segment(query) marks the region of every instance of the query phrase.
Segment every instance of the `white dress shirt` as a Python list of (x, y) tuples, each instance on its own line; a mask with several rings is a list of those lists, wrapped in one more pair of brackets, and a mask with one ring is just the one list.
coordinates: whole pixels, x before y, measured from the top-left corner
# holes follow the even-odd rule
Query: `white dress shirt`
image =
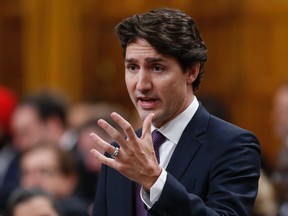
[[(166, 168), (169, 162), (179, 140), (184, 130), (194, 115), (199, 105), (198, 99), (194, 96), (192, 103), (181, 113), (172, 120), (160, 128), (158, 130), (167, 138), (165, 142), (161, 145), (159, 149), (160, 161), (159, 165), (162, 167), (162, 171), (159, 177), (150, 190), (150, 193), (147, 193), (142, 187), (140, 194), (142, 200), (147, 206), (149, 210), (159, 198), (162, 192), (167, 176)], [(151, 131), (157, 129), (152, 124)]]

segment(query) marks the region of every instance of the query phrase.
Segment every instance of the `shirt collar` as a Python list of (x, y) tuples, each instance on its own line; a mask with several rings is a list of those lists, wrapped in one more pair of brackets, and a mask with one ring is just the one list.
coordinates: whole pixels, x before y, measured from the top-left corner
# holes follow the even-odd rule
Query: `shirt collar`
[[(158, 129), (167, 139), (176, 144), (177, 144), (184, 130), (194, 115), (199, 106), (199, 103), (195, 95), (194, 98), (191, 103), (183, 112), (178, 115), (173, 119), (160, 128)], [(158, 128), (152, 125), (151, 127), (151, 131), (152, 131)]]

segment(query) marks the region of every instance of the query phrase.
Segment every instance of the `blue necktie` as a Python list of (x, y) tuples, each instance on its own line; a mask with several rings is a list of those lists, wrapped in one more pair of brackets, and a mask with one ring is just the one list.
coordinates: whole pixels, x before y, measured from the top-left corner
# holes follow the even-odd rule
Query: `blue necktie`
[[(154, 150), (158, 163), (160, 162), (159, 151), (160, 146), (161, 146), (166, 139), (166, 137), (157, 130), (154, 130), (152, 133), (152, 140), (154, 148)], [(136, 204), (136, 216), (146, 216), (147, 214), (147, 212), (145, 208), (144, 209), (144, 204), (141, 199), (140, 195), (140, 191), (141, 187), (139, 184), (135, 184), (135, 188)]]

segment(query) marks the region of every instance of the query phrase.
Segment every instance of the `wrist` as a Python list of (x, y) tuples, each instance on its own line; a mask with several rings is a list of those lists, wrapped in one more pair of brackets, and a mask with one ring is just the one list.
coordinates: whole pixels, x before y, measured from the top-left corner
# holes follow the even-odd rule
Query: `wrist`
[(159, 165), (157, 168), (157, 170), (155, 170), (155, 174), (151, 175), (148, 180), (144, 182), (142, 186), (144, 190), (148, 193), (149, 193), (152, 186), (153, 186), (160, 176), (162, 171), (162, 169)]

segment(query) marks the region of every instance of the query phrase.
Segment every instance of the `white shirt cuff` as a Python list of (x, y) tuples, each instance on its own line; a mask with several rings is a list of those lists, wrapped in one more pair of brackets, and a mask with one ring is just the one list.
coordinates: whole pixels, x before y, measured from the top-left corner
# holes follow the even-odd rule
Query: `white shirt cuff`
[(161, 173), (159, 177), (152, 187), (150, 189), (150, 193), (147, 193), (141, 186), (140, 195), (142, 200), (147, 207), (148, 209), (152, 208), (152, 207), (159, 198), (161, 194), (167, 178), (167, 174), (166, 170), (162, 169)]

